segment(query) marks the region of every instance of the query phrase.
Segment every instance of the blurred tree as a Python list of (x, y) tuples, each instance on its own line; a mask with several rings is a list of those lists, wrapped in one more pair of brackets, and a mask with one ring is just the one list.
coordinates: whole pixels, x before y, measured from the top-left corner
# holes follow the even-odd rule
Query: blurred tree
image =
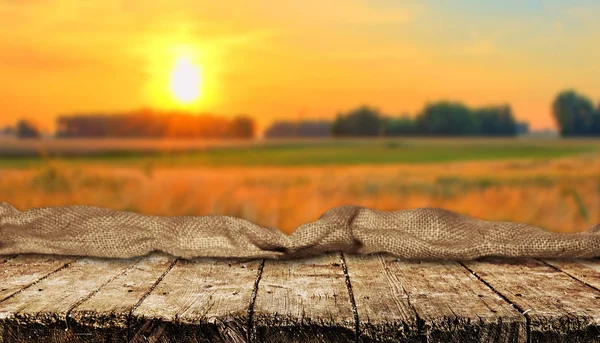
[(592, 102), (586, 97), (577, 93), (573, 90), (567, 90), (558, 94), (552, 104), (553, 115), (556, 122), (559, 127), (560, 134), (563, 136), (589, 135), (600, 134), (600, 132), (594, 132), (598, 115), (595, 111)]
[(239, 116), (235, 117), (232, 121), (230, 125), (231, 134), (233, 138), (250, 139), (254, 137), (255, 133), (255, 123), (253, 119), (247, 116)]
[(303, 120), (297, 123), (297, 133), (298, 137), (327, 137), (331, 136), (331, 127), (332, 123), (330, 121), (322, 120), (310, 121), (312, 120)]
[(386, 136), (400, 136), (417, 135), (419, 132), (417, 128), (416, 122), (410, 116), (405, 114), (399, 117), (385, 117), (383, 120), (383, 134)]
[(474, 117), (476, 124), (476, 128), (474, 133), (486, 136), (512, 136), (517, 134), (517, 123), (513, 115), (511, 107), (508, 104), (503, 106), (490, 106), (473, 110)]
[(313, 120), (302, 120), (297, 122), (291, 121), (274, 121), (265, 131), (265, 138), (290, 138), (313, 137), (327, 137), (331, 135), (331, 122), (323, 120), (311, 121)]
[(595, 111), (593, 115), (592, 126), (592, 135), (600, 135), (600, 104), (598, 104), (598, 106)]
[(0, 134), (10, 135), (14, 135), (15, 133), (15, 128), (9, 125), (6, 125), (1, 131), (0, 129)]
[(15, 130), (16, 132), (16, 136), (19, 138), (39, 138), (41, 135), (39, 130), (36, 124), (30, 121), (25, 119), (22, 119), (17, 122)]
[(158, 112), (146, 109), (137, 112), (114, 114), (79, 114), (67, 116), (61, 116), (57, 118), (58, 129), (56, 133), (57, 137), (118, 137), (141, 138), (188, 138), (211, 139), (218, 138), (222, 139), (231, 138), (253, 138), (255, 133), (255, 123), (253, 119), (247, 116), (241, 116), (231, 119), (209, 114), (178, 112), (174, 111), (168, 112)]
[(293, 122), (289, 121), (274, 121), (265, 131), (265, 138), (286, 138), (293, 137), (297, 136), (296, 129), (297, 124)]
[(332, 134), (335, 136), (358, 137), (377, 136), (381, 134), (382, 128), (382, 123), (381, 116), (378, 110), (367, 106), (363, 106), (346, 113), (339, 113), (332, 125)]
[(473, 113), (463, 104), (456, 102), (441, 101), (436, 103), (427, 104), (423, 110), (416, 118), (416, 124), (419, 132), (425, 135), (440, 135), (444, 136), (463, 135), (471, 135), (476, 134), (477, 126)]

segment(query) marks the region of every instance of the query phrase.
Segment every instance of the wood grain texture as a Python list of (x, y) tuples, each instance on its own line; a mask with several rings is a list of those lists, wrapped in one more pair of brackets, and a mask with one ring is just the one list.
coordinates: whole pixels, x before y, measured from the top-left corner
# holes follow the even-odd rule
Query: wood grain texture
[(190, 261), (180, 260), (156, 287), (132, 313), (131, 324), (131, 338), (133, 342), (246, 342), (247, 336), (248, 310), (256, 278), (259, 270), (260, 260), (251, 260), (200, 259)]
[(0, 301), (12, 296), (24, 288), (56, 271), (69, 263), (74, 261), (74, 258), (66, 257), (49, 256), (39, 255), (21, 255), (14, 258), (1, 258), (0, 269)]
[(109, 263), (105, 260), (99, 259), (80, 259), (39, 281), (0, 303), (0, 325), (5, 326), (3, 342), (30, 342), (34, 340), (38, 342), (77, 342), (86, 338), (70, 328), (68, 318), (71, 310), (76, 307), (97, 291), (104, 285), (130, 268), (132, 264), (132, 260), (114, 260)]
[(547, 263), (556, 268), (583, 282), (593, 288), (600, 290), (600, 259), (595, 259), (593, 260), (546, 260), (543, 262)]
[(131, 311), (142, 301), (170, 269), (176, 259), (172, 256), (160, 254), (156, 254), (143, 259), (121, 274), (106, 284), (96, 293), (72, 310), (69, 317), (70, 329), (76, 332), (82, 342), (129, 342), (129, 320)]
[(384, 342), (404, 341), (409, 342), (419, 342), (424, 338), (420, 335), (418, 319), (415, 309), (411, 305), (407, 294), (404, 289), (403, 282), (398, 279), (398, 275), (385, 266), (383, 260), (379, 255), (363, 256), (344, 254), (357, 309), (359, 321), (360, 338), (363, 342), (372, 340)]
[(548, 260), (491, 258), (479, 261), (461, 262), (442, 261), (432, 262), (401, 261), (391, 256), (381, 255), (361, 256), (334, 254), (308, 259), (280, 260), (199, 259), (190, 261), (178, 260), (166, 255), (155, 255), (129, 260), (123, 260), (23, 255), (15, 257), (0, 257), (0, 342), (247, 342), (249, 331), (253, 342), (353, 342), (357, 339), (370, 342), (600, 342), (600, 260)]
[(266, 261), (258, 288), (256, 300), (254, 306), (254, 327), (256, 331), (255, 336), (259, 341), (272, 342), (354, 342), (355, 338), (353, 313), (339, 254), (331, 254), (309, 259), (296, 260)]
[(512, 303), (526, 315), (529, 325), (530, 342), (600, 342), (600, 293), (592, 288), (562, 272), (542, 262), (531, 259), (511, 259), (489, 258), (481, 261), (464, 262), (464, 265), (471, 270), (482, 280)]
[(400, 340), (418, 342), (425, 340), (429, 342), (517, 342), (526, 340), (526, 321), (524, 317), (458, 263), (446, 261), (438, 262), (420, 262), (402, 261), (390, 255), (377, 255), (365, 256), (345, 255), (360, 320), (361, 340), (366, 341), (396, 342)]

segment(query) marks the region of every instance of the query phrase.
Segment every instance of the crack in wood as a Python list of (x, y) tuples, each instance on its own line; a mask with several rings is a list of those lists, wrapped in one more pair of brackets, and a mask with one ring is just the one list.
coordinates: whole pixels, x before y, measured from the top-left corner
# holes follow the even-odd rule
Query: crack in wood
[(516, 309), (525, 317), (526, 323), (526, 342), (531, 343), (531, 324), (529, 315), (526, 313), (530, 310), (524, 310), (519, 306), (513, 302), (509, 300), (506, 296), (502, 294), (497, 290), (488, 282), (478, 275), (475, 271), (468, 267), (462, 262), (458, 261), (459, 264), (468, 271), (481, 282), (487, 287), (491, 290), (497, 295)]
[(127, 338), (128, 342), (132, 340), (131, 327), (131, 321), (133, 313), (140, 305), (156, 288), (169, 272), (173, 269), (180, 259), (176, 257), (163, 273), (151, 287), (131, 309), (128, 314), (127, 321)]
[(358, 312), (354, 295), (352, 288), (351, 282), (345, 258), (343, 252), (340, 252), (340, 259), (343, 270), (345, 277), (345, 281), (347, 288), (351, 305), (355, 323), (355, 342), (359, 343), (360, 328), (360, 324)]
[(65, 321), (66, 329), (68, 332), (69, 328), (68, 324), (72, 311), (87, 301), (100, 291), (104, 287), (119, 277), (123, 275), (128, 271), (134, 268), (137, 264), (142, 263), (143, 260), (140, 259), (138, 262), (131, 264), (128, 268), (124, 268), (122, 272), (115, 275), (102, 284), (93, 291), (83, 298), (75, 302), (67, 311), (65, 317)]
[(596, 287), (581, 279), (573, 275), (567, 271), (559, 268), (543, 260), (538, 259), (534, 259), (537, 261), (557, 271), (565, 274), (575, 280), (583, 284), (588, 287), (593, 289), (598, 292), (600, 292), (600, 288)]
[[(402, 289), (402, 291), (406, 297), (406, 301), (408, 306), (412, 311), (416, 319), (418, 334), (421, 339), (424, 343), (427, 342), (427, 339), (425, 331), (425, 320), (421, 318), (415, 306), (412, 304), (410, 296), (403, 284), (397, 280), (393, 280), (388, 268), (387, 267), (384, 258), (383, 254), (378, 254), (377, 257), (382, 269), (384, 275), (387, 280), (389, 286), (395, 284), (393, 283), (398, 283)], [(391, 298), (396, 304), (399, 309), (401, 306), (396, 297)], [(401, 260), (396, 257), (395, 261), (398, 262)]]
[[(531, 342), (566, 342), (572, 337), (582, 342), (598, 340), (598, 325), (591, 321), (599, 318), (596, 311), (600, 293), (599, 264), (581, 260), (576, 262), (543, 260), (516, 265), (500, 262), (491, 265), (463, 262), (433, 264), (397, 263), (378, 254), (368, 258), (338, 251), (325, 260), (294, 263), (274, 262), (277, 272), (271, 272), (271, 265), (265, 269), (266, 260), (255, 260), (252, 270), (238, 269), (226, 276), (210, 260), (194, 269), (178, 271), (185, 261), (172, 258), (140, 267), (140, 262), (108, 268), (85, 264), (90, 272), (85, 274), (78, 267), (80, 258), (44, 261), (44, 268), (18, 284), (21, 288), (13, 294), (6, 292), (0, 302), (8, 314), (20, 311), (15, 297), (26, 302), (31, 294), (41, 300), (36, 288), (47, 289), (48, 278), (61, 279), (72, 272), (80, 272), (67, 280), (79, 282), (79, 275), (94, 283), (69, 302), (59, 300), (54, 312), (43, 313), (42, 322), (50, 325), (41, 333), (74, 338), (78, 341), (90, 341), (87, 337), (119, 337), (123, 341), (132, 341), (138, 323), (134, 312), (158, 309), (153, 318), (175, 323), (180, 322), (179, 313), (173, 318), (160, 317), (167, 307), (149, 299), (160, 293), (167, 300), (164, 284), (199, 272), (203, 275), (215, 275), (213, 279), (197, 285), (198, 291), (208, 296), (218, 290), (223, 294), (230, 291), (227, 283), (243, 274), (244, 297), (231, 297), (232, 307), (210, 316), (206, 313), (216, 300), (205, 301), (196, 309), (198, 317), (185, 323), (185, 333), (158, 328), (151, 339), (162, 339), (166, 342), (174, 342), (185, 337), (209, 337), (241, 342), (275, 341), (286, 333), (289, 340), (306, 338), (313, 334), (317, 339), (340, 338), (340, 342), (384, 339), (389, 342), (405, 339), (411, 342), (458, 341)], [(300, 319), (279, 317), (281, 305), (265, 307), (262, 298), (272, 291), (287, 295), (299, 302)], [(112, 294), (127, 294), (127, 301), (114, 306), (103, 312), (95, 311)], [(22, 311), (28, 315), (17, 319), (7, 325), (31, 324), (30, 319), (40, 311)], [(16, 267), (10, 262), (12, 273), (27, 273), (28, 265), (20, 261), (22, 255), (17, 255)], [(572, 287), (583, 296), (575, 299), (559, 299), (558, 290), (568, 292)], [(191, 277), (185, 282), (174, 282), (174, 286), (185, 290), (199, 279)], [(548, 308), (538, 300), (545, 292), (554, 295)], [(102, 318), (115, 327), (102, 326), (100, 321), (88, 322), (87, 314)], [(0, 322), (0, 339), (19, 332), (1, 328), (5, 323)], [(35, 326), (23, 326), (27, 336), (40, 333)], [(71, 289), (63, 282), (55, 295), (68, 294)], [(505, 270), (512, 277), (506, 285), (500, 276)], [(276, 280), (291, 273), (289, 285)], [(69, 334), (51, 330), (64, 330), (63, 320), (68, 321)], [(559, 336), (554, 324), (568, 326)], [(542, 281), (558, 279), (554, 289)], [(218, 333), (212, 329), (212, 319), (225, 322), (217, 324)], [(331, 307), (344, 310), (343, 316), (330, 311)], [(318, 331), (310, 331), (302, 325), (315, 325)], [(177, 309), (188, 305), (188, 301), (170, 307)], [(338, 275), (322, 271), (336, 268)], [(386, 291), (386, 278), (393, 289)], [(87, 331), (78, 333), (80, 323)], [(378, 316), (376, 321), (370, 322), (370, 315)], [(39, 264), (36, 258), (26, 263)], [(141, 329), (140, 340), (147, 334)], [(280, 327), (273, 328), (273, 323), (280, 323)], [(323, 289), (331, 284), (337, 287)], [(238, 317), (229, 318), (232, 312)]]
[(254, 337), (254, 329), (253, 325), (254, 309), (255, 304), (258, 293), (258, 289), (265, 263), (265, 259), (262, 259), (258, 268), (257, 277), (256, 277), (248, 309), (247, 336), (247, 343), (251, 343)]
[(6, 263), (7, 262), (17, 257), (17, 255), (8, 255), (6, 256), (0, 256), (0, 264)]
[(78, 261), (81, 257), (79, 257), (64, 264), (60, 267), (53, 271), (45, 275), (24, 287), (21, 288), (15, 292), (6, 297), (2, 299), (0, 299), (0, 303), (1, 303), (10, 299), (24, 291), (53, 275), (68, 267), (72, 264)]

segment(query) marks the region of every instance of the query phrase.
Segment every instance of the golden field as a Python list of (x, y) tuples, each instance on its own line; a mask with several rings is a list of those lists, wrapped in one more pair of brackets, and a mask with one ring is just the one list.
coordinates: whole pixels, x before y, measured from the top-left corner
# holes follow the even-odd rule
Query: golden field
[(301, 224), (316, 220), (326, 209), (345, 204), (359, 205), (381, 210), (396, 210), (420, 207), (440, 207), (482, 219), (526, 222), (552, 231), (567, 232), (583, 231), (600, 220), (600, 153), (590, 152), (563, 157), (439, 162), (431, 163), (398, 163), (374, 165), (255, 166), (143, 165), (114, 162), (105, 164), (100, 162), (81, 164), (52, 159), (29, 167), (0, 167), (0, 201), (7, 202), (22, 210), (33, 207), (80, 204), (92, 205), (156, 215), (194, 215), (217, 214), (238, 216), (265, 226), (277, 227), (288, 234)]

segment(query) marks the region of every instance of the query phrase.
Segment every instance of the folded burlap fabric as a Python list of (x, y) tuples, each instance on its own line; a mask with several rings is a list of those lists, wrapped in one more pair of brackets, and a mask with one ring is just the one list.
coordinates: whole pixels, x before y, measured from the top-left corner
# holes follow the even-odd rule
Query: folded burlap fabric
[(35, 208), (22, 212), (5, 203), (0, 203), (0, 255), (34, 253), (124, 258), (144, 255), (153, 251), (161, 251), (183, 258), (208, 257), (279, 258), (310, 256), (330, 251), (364, 254), (383, 252), (409, 259), (449, 259), (466, 260), (485, 256), (587, 258), (600, 256), (600, 224), (585, 232), (572, 234), (551, 233), (526, 224), (507, 222), (493, 222), (474, 219), (441, 209), (426, 208), (386, 212), (353, 206), (337, 207), (326, 212), (315, 222), (303, 225), (289, 236), (275, 229), (262, 227), (243, 219), (218, 215), (200, 216), (158, 217), (85, 206), (72, 206)]

